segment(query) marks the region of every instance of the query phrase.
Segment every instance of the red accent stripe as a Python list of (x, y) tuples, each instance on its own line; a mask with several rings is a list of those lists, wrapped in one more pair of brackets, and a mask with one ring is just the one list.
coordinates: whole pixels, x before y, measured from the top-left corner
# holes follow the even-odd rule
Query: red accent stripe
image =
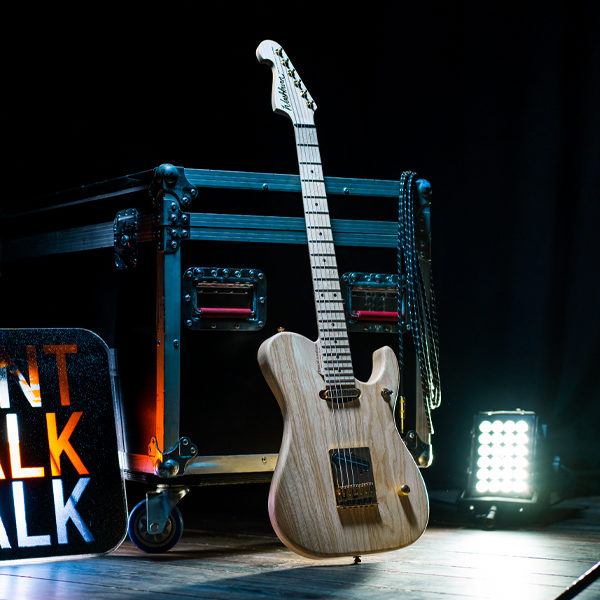
[(394, 322), (398, 321), (398, 312), (378, 311), (368, 311), (360, 310), (355, 313), (358, 320), (361, 321), (379, 321)]
[(250, 318), (253, 310), (244, 308), (224, 308), (206, 307), (202, 307), (197, 309), (201, 317), (208, 318)]

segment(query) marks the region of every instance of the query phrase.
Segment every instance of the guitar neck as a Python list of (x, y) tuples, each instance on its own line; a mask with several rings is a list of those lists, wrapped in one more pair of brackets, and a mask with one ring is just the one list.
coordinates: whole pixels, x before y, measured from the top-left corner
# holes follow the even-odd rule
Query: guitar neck
[(321, 347), (323, 373), (327, 386), (355, 386), (343, 303), (341, 294), (323, 173), (315, 124), (294, 124), (307, 235), (320, 343)]

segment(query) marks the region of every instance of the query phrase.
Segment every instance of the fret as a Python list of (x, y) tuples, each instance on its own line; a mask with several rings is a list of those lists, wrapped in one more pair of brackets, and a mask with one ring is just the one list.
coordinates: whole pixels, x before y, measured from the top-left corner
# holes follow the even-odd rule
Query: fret
[(312, 124), (296, 123), (294, 123), (294, 126), (300, 128), (309, 128), (316, 129), (316, 125)]
[(319, 161), (299, 161), (298, 160), (299, 164), (310, 165), (321, 165), (321, 162)]
[(297, 143), (297, 146), (302, 147), (318, 147), (319, 145), (315, 143)]
[(302, 196), (306, 199), (325, 199), (328, 197), (325, 195), (304, 195)]
[(329, 380), (337, 380), (338, 385), (339, 384), (346, 380), (351, 379), (353, 379), (353, 375), (350, 373), (327, 373), (323, 372)]
[(305, 179), (301, 177), (301, 183), (313, 183), (315, 182), (324, 183), (324, 179)]
[[(335, 361), (336, 366), (337, 365), (350, 364), (351, 366), (353, 360), (349, 359), (341, 359), (333, 357), (328, 356), (324, 356), (323, 358), (324, 362), (330, 361), (328, 362)], [(352, 368), (350, 367), (343, 367), (346, 368)]]
[(343, 342), (348, 343), (346, 335), (348, 333), (343, 329), (334, 329), (329, 331), (326, 333), (330, 334), (328, 339), (329, 343), (333, 343), (337, 346), (339, 342)]

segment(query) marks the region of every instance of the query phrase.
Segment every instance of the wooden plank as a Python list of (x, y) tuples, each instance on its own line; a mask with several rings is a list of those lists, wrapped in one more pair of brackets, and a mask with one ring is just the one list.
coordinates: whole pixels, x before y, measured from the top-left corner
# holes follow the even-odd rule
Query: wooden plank
[[(565, 522), (536, 530), (488, 531), (455, 527), (429, 527), (418, 541), (405, 549), (363, 557), (361, 564), (353, 566), (351, 558), (312, 560), (301, 557), (285, 548), (263, 524), (248, 533), (223, 530), (186, 530), (180, 543), (165, 555), (145, 555), (126, 540), (113, 554), (85, 559), (0, 566), (0, 599), (30, 599), (49, 598), (64, 600), (84, 597), (88, 600), (106, 599), (171, 598), (177, 600), (209, 597), (218, 600), (266, 599), (343, 598), (347, 600), (374, 598), (412, 600), (505, 599), (552, 600), (595, 562), (600, 551), (600, 526), (570, 530)], [(590, 600), (600, 597), (600, 581), (577, 596), (577, 600)]]

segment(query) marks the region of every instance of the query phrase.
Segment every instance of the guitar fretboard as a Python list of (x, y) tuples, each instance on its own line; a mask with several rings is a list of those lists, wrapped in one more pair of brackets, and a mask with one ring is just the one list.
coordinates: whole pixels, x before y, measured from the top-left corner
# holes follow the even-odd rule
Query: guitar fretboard
[(354, 386), (354, 378), (346, 325), (344, 307), (342, 299), (323, 174), (315, 125), (294, 124), (309, 252), (322, 357), (323, 375), (328, 386)]

